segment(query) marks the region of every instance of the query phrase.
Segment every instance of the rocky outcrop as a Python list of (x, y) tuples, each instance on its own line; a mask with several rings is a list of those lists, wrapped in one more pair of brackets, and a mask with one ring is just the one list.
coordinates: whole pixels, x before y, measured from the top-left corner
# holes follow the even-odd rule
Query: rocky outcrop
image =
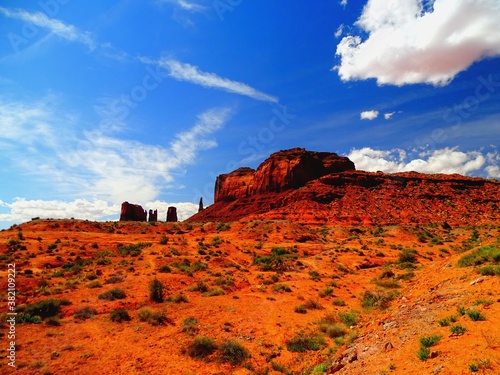
[(135, 204), (131, 204), (127, 202), (123, 202), (121, 208), (120, 217), (120, 221), (146, 221), (147, 217), (147, 212), (139, 205)]
[(158, 221), (158, 214), (157, 210), (154, 210), (154, 212), (151, 208), (149, 211), (149, 215), (148, 220), (150, 222), (154, 222)]
[(214, 202), (224, 201), (228, 202), (240, 198), (269, 193), (277, 193), (292, 189), (298, 189), (310, 181), (331, 173), (355, 170), (354, 163), (346, 157), (341, 157), (336, 154), (327, 152), (311, 152), (299, 147), (290, 150), (280, 151), (273, 154), (254, 170), (250, 168), (238, 168), (236, 171), (218, 176), (216, 181), (214, 197)]
[(198, 212), (204, 211), (202, 210), (204, 209), (203, 202), (203, 197), (200, 197)]
[(166, 221), (169, 222), (177, 222), (178, 220), (176, 207), (170, 206), (172, 207), (168, 207)]
[(444, 223), (448, 226), (474, 224), (494, 224), (500, 222), (500, 181), (458, 175), (428, 174), (409, 172), (392, 174), (357, 171), (349, 160), (333, 154), (309, 152), (301, 148), (275, 153), (255, 170), (248, 168), (241, 168), (217, 178), (215, 190), (215, 203), (187, 220), (196, 221), (229, 221), (259, 219), (279, 220), (283, 219), (306, 223), (337, 223), (341, 225), (355, 225), (359, 224), (376, 225)]

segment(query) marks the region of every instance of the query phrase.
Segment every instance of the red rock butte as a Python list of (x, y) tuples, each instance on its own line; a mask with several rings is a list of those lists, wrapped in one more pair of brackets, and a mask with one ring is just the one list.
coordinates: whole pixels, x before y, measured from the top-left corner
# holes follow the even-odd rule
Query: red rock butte
[(421, 224), (437, 222), (446, 222), (452, 225), (461, 225), (472, 222), (479, 224), (497, 224), (500, 220), (500, 181), (452, 174), (427, 174), (408, 172), (390, 174), (379, 172), (368, 172), (356, 170), (354, 163), (349, 159), (330, 152), (312, 152), (299, 147), (274, 153), (254, 170), (246, 167), (218, 176), (215, 183), (214, 204), (191, 217), (188, 221), (230, 221), (259, 219), (280, 220), (284, 219), (305, 223), (330, 223), (352, 225), (360, 224), (373, 225)]

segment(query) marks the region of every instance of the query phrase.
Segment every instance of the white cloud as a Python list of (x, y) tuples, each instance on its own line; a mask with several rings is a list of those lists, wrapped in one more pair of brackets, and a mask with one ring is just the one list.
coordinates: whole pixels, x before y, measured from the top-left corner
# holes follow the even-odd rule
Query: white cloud
[(388, 120), (392, 118), (395, 113), (396, 112), (388, 112), (390, 113), (385, 113), (384, 116), (385, 119)]
[(347, 1), (349, 0), (341, 0), (340, 3), (344, 8), (347, 4), (349, 2)]
[(206, 8), (205, 6), (192, 2), (185, 0), (162, 0), (162, 2), (167, 3), (169, 3), (177, 6), (184, 10), (190, 11), (193, 12), (201, 12), (205, 10)]
[(187, 81), (204, 87), (220, 89), (229, 92), (250, 97), (254, 99), (269, 102), (277, 103), (279, 100), (277, 97), (269, 95), (257, 90), (246, 84), (221, 77), (215, 74), (201, 71), (198, 67), (172, 59), (162, 59), (158, 62), (154, 62), (148, 59), (143, 59), (140, 61), (147, 63), (156, 63), (167, 70), (170, 76), (180, 81)]
[(336, 52), (341, 58), (341, 64), (335, 68), (343, 81), (375, 78), (379, 84), (391, 84), (400, 86), (405, 84), (424, 83), (436, 85), (446, 85), (460, 72), (465, 70), (475, 62), (487, 57), (500, 56), (500, 5), (498, 0), (437, 0), (424, 3), (420, 0), (369, 0), (356, 24), (369, 36), (364, 40), (359, 35), (350, 35), (343, 38), (338, 45)]
[[(95, 200), (77, 199), (69, 202), (57, 200), (29, 200), (22, 198), (15, 198), (12, 203), (8, 203), (0, 201), (0, 206), (5, 207), (10, 211), (7, 213), (0, 213), (0, 223), (19, 223), (26, 222), (35, 217), (46, 218), (69, 218), (93, 220), (118, 220), (120, 213), (121, 205), (117, 204), (113, 204), (103, 200)], [(198, 209), (198, 205), (190, 202), (167, 202), (157, 200), (148, 202), (143, 205), (143, 209), (158, 209), (158, 221), (165, 221), (168, 206), (173, 206), (177, 207), (178, 217), (180, 221), (184, 220), (196, 213)]]
[(338, 28), (334, 35), (335, 35), (336, 38), (338, 38), (343, 35), (344, 24), (341, 24)]
[(43, 13), (39, 12), (31, 13), (21, 9), (11, 10), (0, 6), (0, 13), (7, 17), (20, 20), (48, 30), (52, 33), (66, 40), (78, 42), (85, 44), (91, 49), (95, 49), (95, 43), (91, 33), (78, 30), (75, 26), (66, 24), (56, 19), (50, 18)]
[[(348, 156), (355, 164), (357, 169), (369, 171), (383, 171), (389, 173), (411, 171), (415, 171), (423, 173), (440, 173), (451, 174), (455, 173), (467, 175), (473, 172), (476, 174), (483, 172), (483, 169), (489, 177), (493, 177), (498, 168), (480, 151), (474, 151), (462, 152), (457, 147), (440, 149), (422, 152), (413, 158), (409, 158), (407, 152), (401, 149), (383, 150), (376, 150), (367, 147), (360, 149), (352, 149)], [(498, 155), (495, 151), (494, 155)]]
[(360, 116), (361, 120), (372, 120), (376, 119), (379, 115), (379, 111), (373, 110), (369, 110), (371, 111), (365, 111), (361, 112)]

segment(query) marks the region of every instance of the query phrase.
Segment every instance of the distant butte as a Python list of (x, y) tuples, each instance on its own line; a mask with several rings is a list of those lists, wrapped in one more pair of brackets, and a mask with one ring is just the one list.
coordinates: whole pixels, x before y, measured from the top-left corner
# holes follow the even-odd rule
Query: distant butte
[(418, 224), (446, 222), (452, 225), (462, 225), (473, 222), (477, 224), (497, 224), (500, 220), (500, 181), (458, 175), (426, 174), (411, 172), (389, 174), (358, 171), (351, 160), (333, 153), (307, 151), (301, 147), (274, 153), (254, 170), (250, 168), (240, 168), (230, 173), (218, 176), (215, 184), (214, 203), (187, 220), (192, 221), (230, 221), (260, 219), (279, 220), (284, 219), (307, 223), (333, 223), (351, 225), (361, 224), (374, 225)]

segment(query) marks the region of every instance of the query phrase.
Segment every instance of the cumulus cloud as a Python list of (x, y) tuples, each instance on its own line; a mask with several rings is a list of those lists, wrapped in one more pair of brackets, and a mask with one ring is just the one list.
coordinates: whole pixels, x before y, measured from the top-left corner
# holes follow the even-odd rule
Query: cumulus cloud
[(21, 9), (11, 10), (0, 6), (0, 13), (7, 17), (20, 20), (48, 30), (55, 35), (67, 40), (82, 43), (86, 45), (91, 49), (95, 49), (95, 42), (91, 33), (79, 30), (79, 29), (72, 25), (63, 23), (63, 22), (56, 19), (50, 18), (45, 14), (40, 12), (31, 13)]
[(361, 112), (360, 116), (361, 120), (372, 120), (376, 119), (379, 115), (379, 111), (373, 110), (369, 110), (371, 111), (365, 111)]
[(362, 30), (361, 35), (367, 34), (366, 38), (359, 35), (350, 35), (343, 38), (338, 44), (336, 53), (342, 61), (335, 68), (343, 81), (375, 78), (378, 84), (391, 84), (400, 86), (405, 84), (426, 83), (434, 85), (446, 85), (460, 72), (465, 70), (475, 62), (487, 57), (500, 56), (500, 3), (496, 0), (439, 0), (422, 2), (422, 0), (369, 0), (355, 24)]
[(168, 71), (170, 76), (180, 81), (186, 81), (205, 87), (219, 89), (229, 92), (250, 97), (254, 99), (269, 102), (276, 103), (280, 100), (278, 98), (259, 91), (244, 83), (227, 79), (216, 74), (202, 71), (198, 67), (185, 63), (183, 63), (173, 59), (165, 58), (155, 62), (144, 57), (141, 61), (148, 63), (156, 63)]
[(369, 171), (382, 171), (390, 173), (398, 172), (413, 171), (424, 173), (440, 173), (451, 174), (456, 173), (464, 175), (468, 175), (472, 173), (495, 178), (495, 173), (499, 172), (496, 162), (493, 158), (500, 156), (497, 152), (485, 154), (480, 151), (470, 151), (466, 152), (460, 151), (458, 147), (439, 149), (431, 151), (424, 151), (417, 155), (412, 152), (410, 156), (407, 151), (401, 149), (381, 150), (377, 150), (366, 147), (364, 148), (351, 150), (348, 156), (355, 164), (357, 169)]
[[(26, 222), (35, 217), (46, 218), (69, 218), (93, 220), (118, 220), (121, 206), (117, 204), (113, 204), (103, 200), (95, 200), (77, 199), (69, 202), (57, 200), (29, 200), (22, 198), (15, 198), (12, 203), (7, 203), (0, 200), (0, 206), (8, 209), (9, 213), (0, 213), (0, 223), (19, 223)], [(166, 220), (166, 213), (169, 206), (176, 206), (179, 220), (184, 220), (196, 213), (198, 209), (198, 205), (190, 202), (168, 202), (156, 200), (155, 201), (147, 202), (142, 206), (146, 209), (158, 209), (158, 218), (161, 222)]]

